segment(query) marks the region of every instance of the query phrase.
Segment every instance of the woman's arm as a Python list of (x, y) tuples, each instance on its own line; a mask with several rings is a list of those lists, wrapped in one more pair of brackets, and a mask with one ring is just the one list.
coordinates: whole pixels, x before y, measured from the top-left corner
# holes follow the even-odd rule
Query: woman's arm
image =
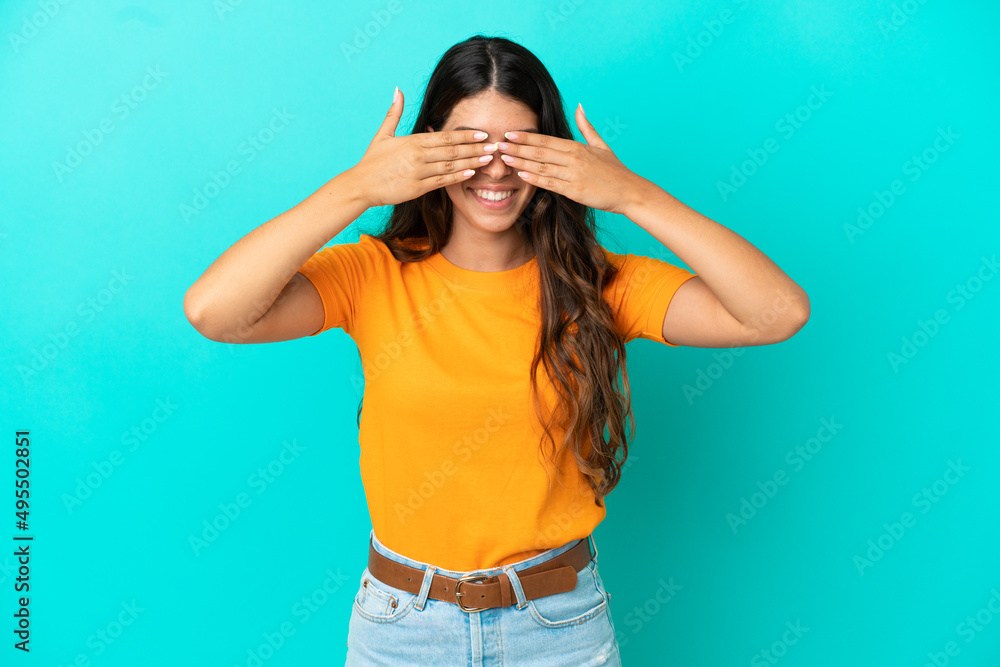
[(297, 270), (314, 254), (364, 212), (368, 205), (353, 171), (349, 169), (332, 179), (299, 204), (249, 232), (217, 258), (187, 291), (183, 303), (185, 315), (198, 332), (211, 340), (233, 343), (265, 342), (290, 339), (308, 335), (319, 329), (323, 321), (323, 308), (318, 293), (304, 277), (296, 276)]
[(672, 297), (663, 324), (663, 337), (674, 344), (696, 347), (733, 347), (770, 344), (788, 339), (804, 326), (810, 315), (809, 299), (805, 292), (768, 257), (738, 234), (690, 208), (650, 181), (639, 176), (627, 197), (624, 215), (648, 232), (690, 267), (697, 276), (685, 282)]
[(698, 275), (683, 283), (670, 300), (663, 323), (663, 337), (674, 344), (698, 347), (731, 347), (768, 344), (788, 339), (804, 325), (810, 314), (808, 295), (766, 256), (739, 235), (691, 209), (659, 187), (628, 169), (603, 141), (578, 104), (576, 121), (587, 143), (532, 132), (510, 131), (505, 133), (506, 142), (497, 143), (503, 160), (518, 170), (518, 176), (526, 182), (561, 194), (587, 206), (624, 215), (668, 247)]
[(395, 137), (395, 132), (403, 110), (404, 95), (397, 89), (387, 114), (359, 163), (337, 176), (299, 204), (250, 232), (218, 258), (186, 292), (183, 305), (186, 317), (202, 335), (216, 341), (236, 343), (274, 342), (317, 333), (324, 321), (323, 301), (314, 285), (297, 271), (308, 259), (371, 206), (393, 205), (414, 199), (434, 189), (467, 180), (481, 164), (486, 135), (475, 130), (420, 133)]

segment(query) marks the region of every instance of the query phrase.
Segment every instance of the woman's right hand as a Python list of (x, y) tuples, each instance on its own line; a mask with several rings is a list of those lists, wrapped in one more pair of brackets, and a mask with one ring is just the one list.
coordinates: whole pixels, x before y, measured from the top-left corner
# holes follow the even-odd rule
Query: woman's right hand
[(482, 156), (492, 158), (494, 154), (485, 154), (484, 147), (488, 144), (475, 138), (476, 130), (459, 130), (418, 133), (398, 137), (394, 136), (403, 108), (403, 92), (399, 91), (398, 99), (393, 102), (383, 123), (360, 161), (350, 170), (358, 181), (359, 194), (368, 206), (393, 205), (416, 198), (432, 190), (466, 180), (476, 172), (465, 173), (488, 164), (491, 160), (479, 161)]

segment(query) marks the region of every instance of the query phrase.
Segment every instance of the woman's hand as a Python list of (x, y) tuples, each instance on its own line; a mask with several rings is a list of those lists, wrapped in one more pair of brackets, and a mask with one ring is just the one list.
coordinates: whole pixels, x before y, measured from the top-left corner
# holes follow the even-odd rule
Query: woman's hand
[(349, 170), (358, 185), (360, 195), (368, 207), (396, 204), (416, 198), (432, 190), (466, 180), (474, 174), (474, 170), (487, 164), (493, 156), (484, 154), (485, 143), (475, 136), (481, 133), (481, 139), (486, 139), (486, 134), (471, 130), (419, 133), (398, 137), (394, 136), (403, 108), (403, 93), (399, 91), (398, 99), (394, 100), (380, 128), (360, 161)]
[(624, 215), (630, 199), (644, 180), (622, 164), (585, 117), (582, 106), (578, 106), (576, 113), (577, 124), (588, 144), (542, 134), (526, 132), (510, 132), (506, 142), (510, 145), (507, 150), (500, 147), (502, 160), (518, 170), (518, 175), (526, 183), (561, 194), (589, 207)]

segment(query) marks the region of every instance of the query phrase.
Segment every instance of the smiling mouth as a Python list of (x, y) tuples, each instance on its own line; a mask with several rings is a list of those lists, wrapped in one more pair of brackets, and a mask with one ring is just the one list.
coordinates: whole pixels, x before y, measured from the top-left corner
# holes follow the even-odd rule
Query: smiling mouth
[(502, 202), (513, 197), (517, 190), (515, 189), (500, 191), (494, 191), (469, 187), (469, 190), (478, 198), (488, 202)]

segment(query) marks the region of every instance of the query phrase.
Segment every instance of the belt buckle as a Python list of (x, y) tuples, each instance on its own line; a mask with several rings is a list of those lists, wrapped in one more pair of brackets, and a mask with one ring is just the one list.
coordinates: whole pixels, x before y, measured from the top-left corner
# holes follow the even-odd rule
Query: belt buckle
[(483, 574), (471, 574), (462, 576), (458, 579), (455, 588), (455, 592), (456, 602), (463, 611), (470, 612), (479, 611), (488, 609), (488, 607), (477, 608), (473, 607), (466, 607), (463, 603), (461, 597), (466, 594), (460, 591), (461, 585), (466, 582), (471, 581), (474, 583), (480, 583), (485, 580), (489, 579), (493, 575)]

